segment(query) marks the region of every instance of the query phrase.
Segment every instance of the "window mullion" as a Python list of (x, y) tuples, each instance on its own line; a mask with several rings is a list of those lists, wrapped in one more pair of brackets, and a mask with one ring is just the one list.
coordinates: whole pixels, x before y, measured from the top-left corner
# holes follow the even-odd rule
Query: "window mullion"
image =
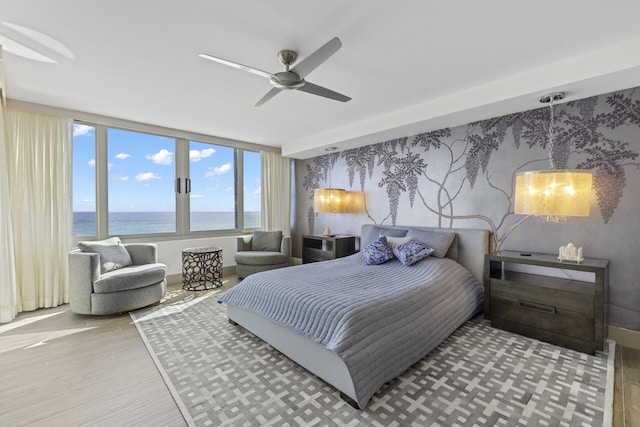
[[(190, 225), (190, 195), (187, 191), (187, 185), (186, 180), (190, 179), (189, 156), (189, 140), (182, 138), (176, 138), (176, 178), (180, 178), (180, 192), (175, 192), (176, 200), (176, 211), (177, 231), (178, 235), (185, 235), (189, 233)], [(174, 184), (174, 192), (176, 186)]]
[(96, 231), (98, 240), (108, 237), (108, 161), (107, 138), (107, 126), (98, 124), (95, 126), (96, 132), (96, 159), (95, 163), (96, 173)]
[(237, 148), (235, 150), (236, 165), (235, 174), (236, 186), (235, 184), (236, 192), (235, 196), (236, 208), (236, 228), (240, 230), (244, 230), (244, 160), (243, 149)]

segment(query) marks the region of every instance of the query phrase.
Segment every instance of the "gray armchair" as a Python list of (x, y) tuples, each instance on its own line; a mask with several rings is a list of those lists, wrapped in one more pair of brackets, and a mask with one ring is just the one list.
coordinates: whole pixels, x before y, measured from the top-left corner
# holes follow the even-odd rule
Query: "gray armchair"
[(155, 244), (124, 244), (116, 237), (98, 242), (80, 242), (77, 249), (69, 252), (69, 272), (70, 282), (69, 297), (71, 311), (80, 314), (103, 315), (125, 312), (141, 308), (160, 301), (165, 294), (167, 266), (157, 262), (157, 248)]
[(253, 235), (245, 236), (239, 236), (237, 239), (237, 252), (235, 256), (237, 276), (241, 279), (255, 273), (289, 266), (291, 258), (291, 243), (290, 236), (283, 236), (281, 231), (266, 232), (264, 231), (255, 231)]

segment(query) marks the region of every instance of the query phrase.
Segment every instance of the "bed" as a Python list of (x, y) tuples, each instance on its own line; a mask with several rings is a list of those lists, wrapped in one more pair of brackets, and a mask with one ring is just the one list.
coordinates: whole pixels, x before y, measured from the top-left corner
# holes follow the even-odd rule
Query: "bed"
[(395, 378), (434, 349), (461, 325), (482, 310), (483, 300), (482, 281), (485, 255), (489, 247), (489, 232), (485, 230), (363, 225), (361, 231), (361, 248), (365, 247), (380, 235), (401, 236), (407, 233), (419, 236), (421, 241), (435, 239), (437, 246), (453, 234), (453, 241), (449, 248), (440, 248), (440, 256), (430, 256), (410, 266), (402, 265), (396, 258), (381, 265), (366, 265), (361, 252), (344, 258), (258, 273), (245, 278), (240, 284), (221, 295), (219, 302), (226, 303), (229, 321), (243, 327), (340, 391), (341, 397), (356, 407), (363, 408), (383, 384)]

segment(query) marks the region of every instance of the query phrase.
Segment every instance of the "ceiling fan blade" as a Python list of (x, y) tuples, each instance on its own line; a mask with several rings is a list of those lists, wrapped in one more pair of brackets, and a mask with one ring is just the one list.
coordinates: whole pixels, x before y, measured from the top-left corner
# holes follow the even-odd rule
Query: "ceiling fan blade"
[(314, 84), (306, 81), (304, 85), (298, 89), (298, 90), (312, 94), (343, 102), (346, 102), (352, 99), (352, 98), (326, 88)]
[(202, 58), (210, 60), (218, 63), (249, 72), (253, 74), (267, 78), (271, 78), (271, 73), (266, 72), (255, 68), (244, 65), (230, 61), (225, 59), (202, 53), (198, 55)]
[(317, 68), (321, 64), (324, 62), (337, 51), (341, 48), (342, 44), (338, 37), (335, 37), (328, 42), (298, 64), (291, 70), (299, 75), (301, 79)]
[(255, 107), (258, 107), (262, 105), (272, 98), (280, 92), (282, 90), (274, 87), (258, 101), (255, 105)]

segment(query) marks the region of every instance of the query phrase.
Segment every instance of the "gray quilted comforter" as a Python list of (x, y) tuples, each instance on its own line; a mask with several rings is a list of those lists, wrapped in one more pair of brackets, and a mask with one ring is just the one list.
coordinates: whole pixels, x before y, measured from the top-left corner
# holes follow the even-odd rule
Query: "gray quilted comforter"
[(335, 352), (345, 363), (351, 374), (360, 408), (364, 408), (375, 392), (385, 383), (395, 378), (434, 349), (464, 322), (480, 311), (483, 299), (483, 287), (467, 269), (451, 259), (429, 257), (411, 266), (405, 266), (395, 259), (379, 266), (365, 265), (362, 255), (358, 253), (348, 257), (326, 262), (308, 264), (251, 275), (221, 296), (219, 301), (254, 311), (305, 336), (309, 339)]

